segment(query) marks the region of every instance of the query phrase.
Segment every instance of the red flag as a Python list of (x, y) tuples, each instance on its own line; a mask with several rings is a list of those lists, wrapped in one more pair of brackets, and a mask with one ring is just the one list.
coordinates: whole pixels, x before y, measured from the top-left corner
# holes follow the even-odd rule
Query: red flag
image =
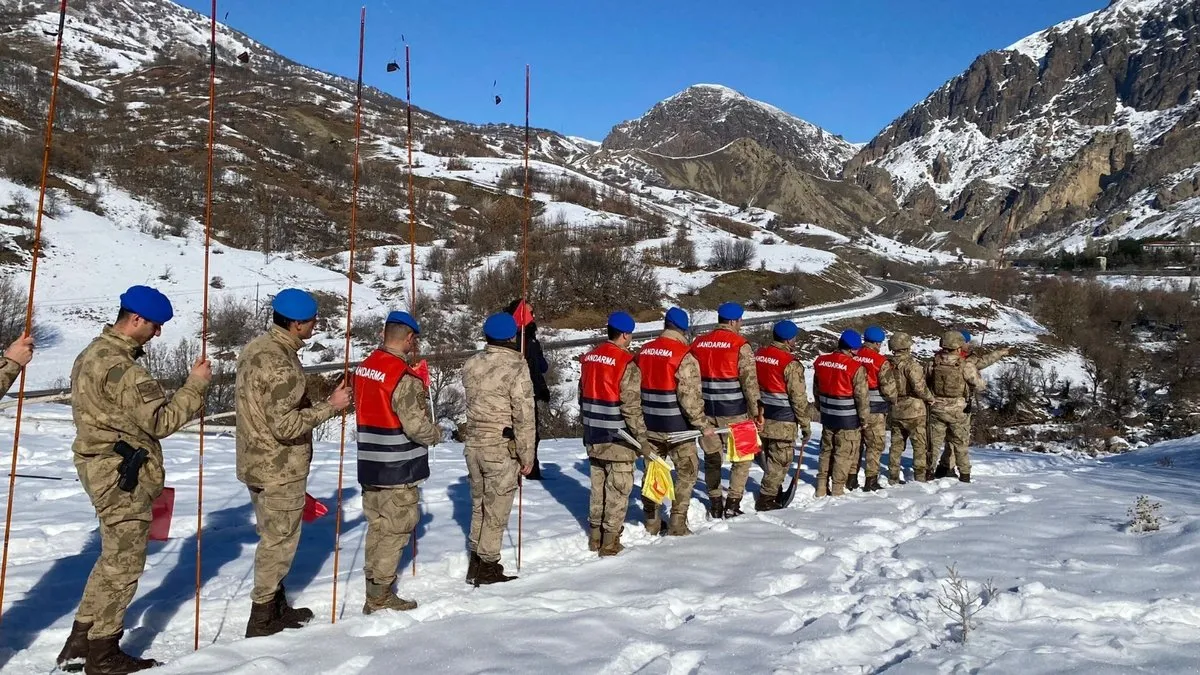
[(758, 453), (761, 449), (757, 428), (753, 420), (746, 420), (729, 425), (731, 442), (738, 456), (745, 457)]
[(534, 314), (528, 304), (522, 299), (513, 311), (512, 315), (518, 326), (522, 328), (534, 321)]
[(152, 505), (152, 520), (149, 533), (149, 539), (155, 541), (168, 541), (174, 503), (175, 491), (173, 487), (164, 487), (162, 492)]
[(412, 372), (419, 377), (427, 390), (430, 386), (430, 373), (427, 360), (423, 359), (418, 363), (411, 367)]
[(306, 493), (305, 498), (305, 503), (301, 519), (305, 522), (312, 522), (328, 513), (328, 508), (321, 502), (311, 495)]

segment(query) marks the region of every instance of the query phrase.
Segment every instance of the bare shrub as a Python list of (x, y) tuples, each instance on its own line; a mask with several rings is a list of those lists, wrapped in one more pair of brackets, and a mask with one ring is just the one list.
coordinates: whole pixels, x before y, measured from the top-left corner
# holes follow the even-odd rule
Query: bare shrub
[(458, 157), (452, 157), (447, 160), (446, 167), (448, 171), (468, 171), (472, 169), (472, 163), (465, 159)]
[(1138, 497), (1134, 506), (1128, 509), (1127, 514), (1130, 519), (1128, 530), (1134, 533), (1142, 533), (1154, 531), (1158, 531), (1161, 527), (1160, 511), (1162, 507), (1161, 503), (1151, 501), (1149, 497), (1143, 495)]
[(261, 329), (261, 324), (250, 301), (238, 298), (222, 297), (210, 307), (208, 327), (210, 344), (219, 350), (225, 350), (246, 345)]
[(753, 234), (756, 228), (748, 224), (715, 214), (708, 214), (705, 219), (708, 224), (740, 237), (745, 238), (750, 238)]
[(386, 267), (395, 267), (400, 265), (400, 254), (398, 250), (394, 248), (390, 248), (386, 253), (382, 264)]
[(955, 638), (964, 644), (968, 641), (969, 633), (977, 627), (974, 619), (977, 614), (997, 596), (998, 591), (990, 578), (977, 590), (973, 590), (966, 581), (959, 576), (955, 564), (947, 567), (948, 577), (944, 583), (938, 602), (939, 609), (952, 620), (957, 631)]
[(709, 268), (716, 270), (728, 271), (746, 269), (750, 267), (756, 255), (756, 247), (753, 241), (747, 239), (727, 240), (723, 239), (714, 244), (708, 261)]

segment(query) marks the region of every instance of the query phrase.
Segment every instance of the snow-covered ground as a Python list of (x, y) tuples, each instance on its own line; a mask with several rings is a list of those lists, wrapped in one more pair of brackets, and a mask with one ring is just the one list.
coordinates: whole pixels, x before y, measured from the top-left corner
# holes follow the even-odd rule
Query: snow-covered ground
[[(1194, 552), (1200, 544), (1200, 501), (1193, 488), (1200, 465), (1200, 437), (1167, 443), (1115, 459), (1096, 460), (978, 451), (970, 486), (949, 479), (815, 501), (807, 484), (789, 509), (758, 515), (746, 497), (747, 515), (732, 522), (705, 522), (701, 501), (692, 502), (690, 521), (697, 535), (683, 539), (650, 538), (631, 507), (624, 554), (604, 561), (586, 551), (587, 465), (578, 439), (543, 444), (546, 480), (525, 485), (521, 579), (506, 585), (472, 589), (462, 582), (469, 495), (460, 445), (439, 446), (426, 487), (416, 577), (406, 554), (400, 592), (422, 603), (416, 611), (361, 617), (363, 522), (351, 456), (347, 481), (337, 606), (332, 606), (333, 517), (306, 526), (288, 588), (318, 615), (312, 626), (269, 638), (243, 640), (256, 537), (247, 492), (234, 478), (232, 438), (211, 438), (206, 448), (201, 650), (192, 654), (195, 524), (196, 436), (182, 435), (166, 443), (168, 482), (178, 490), (170, 542), (152, 544), (147, 571), (128, 615), (127, 647), (170, 662), (163, 673), (350, 673), (387, 671), (524, 673), (869, 672), (1180, 672), (1200, 661), (1200, 584), (1194, 573)], [(18, 478), (0, 656), (3, 672), (48, 672), (67, 633), (81, 588), (98, 549), (94, 517), (73, 473), (68, 448), (72, 433), (66, 407), (32, 406), (22, 434), (21, 473), (65, 477), (63, 481)], [(937, 605), (951, 563), (974, 589), (990, 577), (999, 591), (985, 606), (967, 645), (958, 644)], [(333, 506), (337, 474), (337, 446), (319, 445), (309, 491)], [(1142, 493), (1162, 503), (1162, 531), (1139, 535), (1128, 532), (1126, 511)], [(502, 553), (511, 570), (515, 565), (516, 513)], [(0, 420), (0, 447), (10, 438), (10, 412)], [(811, 483), (816, 459), (809, 450), (803, 476)]]

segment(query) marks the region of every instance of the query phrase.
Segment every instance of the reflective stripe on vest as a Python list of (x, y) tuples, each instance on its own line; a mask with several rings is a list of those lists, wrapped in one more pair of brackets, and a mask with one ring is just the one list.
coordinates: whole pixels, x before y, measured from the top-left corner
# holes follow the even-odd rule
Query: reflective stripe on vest
[(679, 405), (677, 391), (677, 372), (682, 360), (688, 354), (688, 345), (664, 335), (646, 344), (639, 352), (635, 360), (641, 372), (641, 399), (646, 426), (649, 431), (666, 433), (690, 429)]
[(818, 394), (817, 401), (823, 427), (833, 429), (853, 429), (861, 426), (854, 397), (853, 376), (863, 366), (852, 357), (841, 352), (835, 352), (817, 357), (813, 366)]
[(400, 419), (392, 407), (392, 397), (400, 381), (410, 369), (403, 359), (383, 350), (375, 350), (354, 372), (355, 411), (357, 426), (357, 466), (359, 483), (363, 485), (390, 486), (414, 483), (429, 478), (428, 449), (412, 441), (404, 432)]
[(787, 385), (783, 372), (795, 359), (790, 353), (773, 345), (769, 345), (758, 350), (755, 356), (756, 367), (764, 418), (784, 422), (796, 422), (796, 418), (787, 393)]
[(853, 358), (863, 365), (866, 370), (869, 390), (870, 409), (872, 413), (887, 414), (890, 409), (890, 404), (882, 395), (879, 390), (879, 372), (887, 359), (876, 351), (867, 347), (862, 347)]
[(711, 417), (731, 417), (747, 414), (748, 406), (739, 381), (738, 359), (741, 347), (746, 344), (746, 340), (731, 330), (717, 329), (693, 342), (691, 352), (699, 361), (702, 384), (702, 393), (705, 404), (705, 414)]
[(581, 358), (581, 381), (580, 414), (584, 432), (584, 444), (589, 445), (617, 442), (618, 438), (617, 431), (626, 428), (620, 408), (620, 394), (621, 380), (629, 363), (633, 358), (630, 353), (611, 342), (605, 342)]

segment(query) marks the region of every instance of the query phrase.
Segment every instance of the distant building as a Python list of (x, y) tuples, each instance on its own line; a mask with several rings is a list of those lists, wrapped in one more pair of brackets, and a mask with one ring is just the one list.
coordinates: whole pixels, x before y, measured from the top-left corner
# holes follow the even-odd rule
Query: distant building
[(1189, 254), (1193, 256), (1200, 255), (1200, 242), (1172, 241), (1155, 241), (1142, 244), (1145, 252), (1152, 253), (1172, 254), (1176, 253)]

